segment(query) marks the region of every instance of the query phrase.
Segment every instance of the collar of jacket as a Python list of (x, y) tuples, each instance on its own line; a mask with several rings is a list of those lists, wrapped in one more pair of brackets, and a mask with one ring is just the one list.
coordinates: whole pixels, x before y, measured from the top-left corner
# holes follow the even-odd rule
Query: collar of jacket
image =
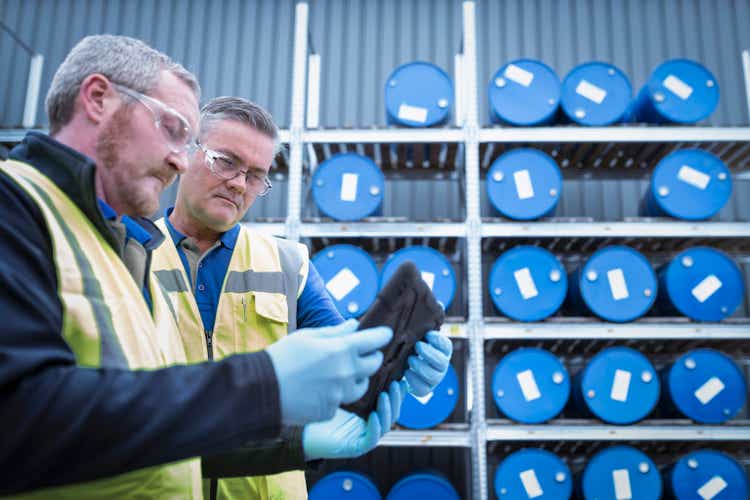
[[(87, 216), (116, 252), (121, 253), (115, 236), (102, 213), (97, 200), (94, 181), (95, 177), (96, 165), (92, 159), (44, 134), (37, 132), (29, 132), (24, 138), (9, 154), (9, 158), (32, 165), (56, 184), (79, 208)], [(148, 251), (155, 249), (164, 240), (164, 236), (150, 219), (139, 217), (130, 217), (152, 237), (144, 247)]]

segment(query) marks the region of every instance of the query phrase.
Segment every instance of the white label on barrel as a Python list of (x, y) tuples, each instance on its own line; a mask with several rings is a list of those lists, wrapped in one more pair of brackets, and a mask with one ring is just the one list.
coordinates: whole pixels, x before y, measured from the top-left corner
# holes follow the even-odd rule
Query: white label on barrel
[(677, 177), (684, 182), (689, 184), (704, 191), (710, 182), (710, 176), (687, 165), (683, 165), (678, 172)]
[(356, 201), (357, 195), (358, 178), (359, 176), (358, 174), (350, 173), (343, 173), (340, 194), (340, 199), (343, 201), (352, 202)]
[(712, 400), (726, 387), (718, 377), (712, 377), (694, 392), (695, 397), (704, 405), (708, 404)]
[(693, 88), (683, 81), (677, 77), (670, 74), (665, 79), (662, 83), (668, 90), (683, 100), (685, 100), (689, 98), (693, 91)]
[(607, 276), (612, 297), (616, 301), (628, 298), (629, 294), (623, 271), (618, 267), (607, 272)]
[(534, 79), (534, 74), (517, 66), (513, 64), (509, 64), (506, 68), (504, 72), (504, 76), (509, 79), (525, 87), (529, 87)]
[(428, 109), (426, 108), (411, 106), (405, 103), (402, 103), (399, 108), (398, 114), (398, 118), (400, 119), (418, 122), (421, 123), (425, 123), (427, 119)]
[(722, 287), (722, 283), (715, 275), (711, 274), (705, 278), (691, 290), (692, 295), (701, 303), (703, 303), (707, 300), (717, 291)]
[(624, 370), (616, 369), (610, 395), (611, 399), (620, 402), (626, 402), (628, 397), (629, 387), (631, 379), (631, 372)]
[(534, 191), (529, 172), (529, 171), (525, 169), (514, 172), (513, 176), (514, 176), (515, 187), (516, 187), (518, 198), (522, 200), (534, 197)]
[(527, 496), (531, 499), (539, 497), (543, 495), (544, 493), (533, 469), (528, 470), (524, 471), (519, 474), (522, 484), (526, 492)]
[(632, 493), (628, 469), (618, 469), (612, 471), (615, 493), (615, 498), (618, 500), (632, 500)]
[(705, 500), (711, 500), (728, 486), (726, 482), (722, 477), (718, 476), (714, 476), (706, 483), (702, 487), (697, 490), (698, 495)]
[(338, 301), (340, 301), (359, 285), (360, 281), (354, 273), (350, 269), (345, 267), (338, 272), (333, 278), (326, 283), (326, 288), (333, 297)]
[(423, 405), (427, 405), (434, 395), (434, 392), (430, 392), (424, 396), (417, 396), (412, 394), (413, 397)]
[(576, 93), (597, 104), (601, 104), (607, 95), (607, 91), (585, 80), (581, 80), (576, 88)]
[(524, 300), (527, 300), (537, 296), (538, 292), (530, 272), (529, 268), (523, 268), (514, 272), (514, 277), (519, 290)]
[(532, 371), (527, 369), (527, 370), (517, 373), (516, 377), (521, 389), (524, 399), (528, 402), (541, 398), (541, 394), (534, 377)]
[(426, 271), (422, 271), (421, 276), (423, 280), (428, 286), (430, 290), (432, 290), (434, 285), (435, 275), (436, 274), (432, 273)]

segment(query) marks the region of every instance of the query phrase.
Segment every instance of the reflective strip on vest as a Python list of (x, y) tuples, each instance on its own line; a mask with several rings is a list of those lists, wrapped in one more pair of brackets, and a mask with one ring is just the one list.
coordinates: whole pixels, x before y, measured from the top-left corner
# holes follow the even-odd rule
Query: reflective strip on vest
[(256, 292), (285, 294), (286, 290), (285, 275), (281, 272), (257, 272), (250, 270), (246, 271), (229, 271), (226, 278), (226, 282), (223, 293), (239, 293)]

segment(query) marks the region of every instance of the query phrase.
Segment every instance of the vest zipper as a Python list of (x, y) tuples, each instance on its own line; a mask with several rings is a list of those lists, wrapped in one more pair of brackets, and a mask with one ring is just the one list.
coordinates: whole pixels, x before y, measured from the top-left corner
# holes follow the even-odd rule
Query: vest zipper
[(211, 361), (213, 360), (213, 345), (212, 338), (213, 332), (210, 330), (205, 330), (206, 345), (207, 345), (208, 360)]

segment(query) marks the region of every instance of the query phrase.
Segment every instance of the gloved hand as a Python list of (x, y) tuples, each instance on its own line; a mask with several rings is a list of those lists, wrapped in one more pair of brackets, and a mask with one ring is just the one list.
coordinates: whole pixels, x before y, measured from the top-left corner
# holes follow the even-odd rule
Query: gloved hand
[(447, 372), (452, 352), (452, 343), (448, 337), (436, 331), (429, 331), (425, 337), (425, 341), (416, 342), (415, 349), (418, 356), (411, 355), (408, 359), (409, 369), (404, 373), (410, 393), (420, 397), (425, 396), (434, 390), (437, 385), (441, 382)]
[(303, 425), (307, 423), (331, 419), (339, 405), (356, 401), (364, 395), (368, 387), (369, 377), (377, 371), (383, 361), (383, 354), (378, 350), (390, 341), (393, 332), (387, 327), (379, 327), (356, 332), (357, 320), (350, 320), (336, 326), (301, 330), (283, 338), (266, 349), (272, 361), (278, 381), (283, 425)]
[(357, 415), (341, 409), (337, 409), (333, 419), (322, 422), (317, 422), (306, 425), (303, 431), (302, 442), (306, 461), (324, 458), (355, 458), (368, 452), (376, 446), (383, 435), (389, 431), (393, 423), (398, 419), (402, 402), (406, 392), (405, 381), (398, 382), (394, 381), (390, 385), (388, 393), (381, 393), (378, 399), (377, 410), (369, 415), (367, 422)]

